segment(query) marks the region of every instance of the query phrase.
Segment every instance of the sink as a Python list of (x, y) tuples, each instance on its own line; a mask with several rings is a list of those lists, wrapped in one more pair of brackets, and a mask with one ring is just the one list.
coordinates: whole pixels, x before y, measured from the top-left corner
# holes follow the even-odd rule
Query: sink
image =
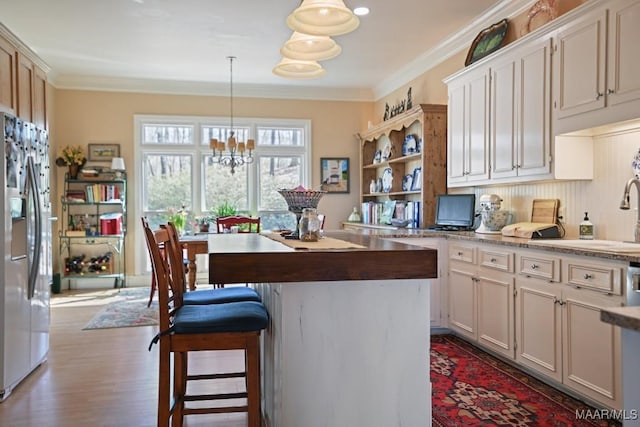
[(527, 242), (531, 244), (560, 247), (576, 248), (580, 249), (602, 251), (629, 253), (640, 252), (640, 243), (605, 240), (568, 240), (560, 239), (554, 240), (534, 239)]

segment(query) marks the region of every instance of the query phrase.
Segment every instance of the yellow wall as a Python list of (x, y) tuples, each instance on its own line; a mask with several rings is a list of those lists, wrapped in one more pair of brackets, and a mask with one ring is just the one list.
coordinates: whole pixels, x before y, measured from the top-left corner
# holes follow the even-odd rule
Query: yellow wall
[[(195, 116), (229, 116), (229, 101), (227, 97), (191, 96), (67, 90), (55, 90), (52, 112), (55, 116), (54, 124), (51, 128), (53, 149), (55, 153), (68, 144), (85, 146), (89, 143), (119, 143), (129, 172), (129, 212), (128, 219), (131, 231), (131, 221), (136, 221), (132, 211), (134, 205), (131, 201), (138, 197), (138, 184), (132, 171), (137, 166), (133, 164), (134, 152), (134, 114), (190, 115)], [(359, 176), (358, 171), (358, 143), (355, 135), (371, 115), (372, 103), (234, 98), (234, 113), (235, 117), (311, 119), (312, 123), (312, 182), (314, 189), (320, 186), (319, 162), (321, 157), (349, 157), (351, 168), (351, 184), (350, 193), (324, 196), (319, 205), (319, 210), (328, 215), (326, 228), (334, 229), (339, 227), (339, 223), (347, 218), (353, 207), (358, 205)], [(54, 167), (55, 182), (61, 190), (65, 169)], [(61, 194), (55, 192), (53, 214), (60, 214), (59, 202)], [(127, 246), (132, 249), (136, 237), (130, 232), (127, 238)], [(127, 272), (133, 272), (133, 260), (128, 256)]]

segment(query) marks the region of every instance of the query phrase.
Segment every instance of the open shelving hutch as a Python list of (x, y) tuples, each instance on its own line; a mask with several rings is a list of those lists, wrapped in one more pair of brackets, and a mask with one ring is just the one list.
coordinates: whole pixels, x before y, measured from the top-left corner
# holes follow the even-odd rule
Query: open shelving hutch
[[(364, 203), (371, 202), (381, 203), (388, 200), (404, 202), (419, 202), (418, 221), (412, 225), (416, 228), (423, 228), (433, 223), (436, 205), (436, 196), (447, 192), (446, 172), (447, 144), (447, 105), (420, 104), (388, 120), (373, 126), (359, 134), (360, 144), (359, 156), (360, 178), (359, 200), (361, 210)], [(381, 178), (387, 168), (391, 169), (393, 177), (388, 191), (370, 191), (370, 183)], [(421, 168), (420, 184), (411, 189), (403, 188), (403, 181), (406, 175), (414, 175), (415, 168)], [(414, 136), (420, 148), (419, 152), (403, 155), (403, 144), (409, 135)], [(346, 228), (375, 228), (392, 226), (378, 223), (354, 223), (346, 222), (342, 225)], [(378, 151), (382, 152), (386, 146), (390, 146), (390, 156), (386, 159), (374, 160)]]

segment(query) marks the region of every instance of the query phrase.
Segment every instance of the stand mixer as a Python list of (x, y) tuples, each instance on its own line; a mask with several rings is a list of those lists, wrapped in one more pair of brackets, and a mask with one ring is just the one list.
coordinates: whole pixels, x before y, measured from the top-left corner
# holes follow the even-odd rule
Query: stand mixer
[(475, 231), (476, 233), (485, 234), (500, 234), (502, 229), (507, 223), (510, 217), (510, 212), (508, 211), (500, 210), (502, 199), (499, 195), (493, 194), (487, 194), (480, 196), (479, 202), (480, 208), (481, 224)]

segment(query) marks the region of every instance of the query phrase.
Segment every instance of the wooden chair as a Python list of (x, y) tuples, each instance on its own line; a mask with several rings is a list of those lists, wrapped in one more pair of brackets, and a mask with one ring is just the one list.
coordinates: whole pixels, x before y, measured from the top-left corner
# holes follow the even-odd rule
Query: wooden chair
[[(159, 368), (157, 425), (167, 427), (171, 421), (173, 426), (182, 426), (184, 415), (238, 412), (248, 412), (248, 427), (259, 427), (261, 423), (260, 398), (260, 355), (259, 342), (261, 330), (267, 326), (268, 315), (263, 305), (255, 301), (249, 301), (204, 305), (182, 305), (183, 285), (173, 281), (173, 273), (180, 272), (182, 262), (171, 254), (172, 248), (169, 232), (166, 227), (155, 231), (143, 220), (146, 241), (156, 279), (159, 302), (159, 332), (150, 344), (159, 343)], [(220, 350), (244, 350), (246, 371), (241, 372), (188, 375), (188, 352)], [(187, 382), (192, 381), (210, 381), (229, 378), (245, 378), (246, 391), (241, 392), (192, 395), (187, 393)], [(246, 404), (226, 406), (199, 406), (195, 408), (188, 406), (187, 402), (215, 401), (246, 398)], [(174, 356), (174, 368), (171, 372), (171, 356), (172, 352)], [(173, 390), (169, 389), (173, 373)]]
[(185, 305), (200, 305), (225, 303), (243, 301), (254, 301), (261, 302), (261, 297), (254, 289), (247, 287), (234, 287), (198, 290), (187, 292), (188, 291), (186, 270), (181, 262), (182, 248), (179, 242), (179, 236), (177, 230), (172, 222), (168, 222), (165, 227), (169, 235), (169, 243), (171, 247), (170, 256), (176, 257), (170, 261), (176, 266), (176, 270), (172, 276), (174, 285), (182, 287), (183, 294), (182, 298)]
[(228, 216), (226, 217), (222, 217), (216, 218), (216, 227), (217, 233), (227, 233), (231, 232), (231, 227), (237, 226), (239, 233), (260, 233), (260, 217), (255, 218), (243, 216)]

